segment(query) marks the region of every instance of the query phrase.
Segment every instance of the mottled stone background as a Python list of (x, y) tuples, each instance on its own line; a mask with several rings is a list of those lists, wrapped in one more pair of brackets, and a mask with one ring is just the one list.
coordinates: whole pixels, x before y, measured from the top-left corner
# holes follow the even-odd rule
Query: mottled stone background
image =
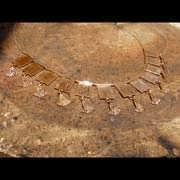
[[(7, 24), (2, 28), (5, 35), (1, 36), (0, 71), (0, 152), (5, 155), (13, 156), (46, 157), (69, 157), (73, 156), (88, 157), (103, 157), (107, 156), (116, 157), (146, 157), (179, 156), (180, 150), (180, 130), (180, 106), (179, 102), (180, 80), (180, 31), (176, 24), (152, 23), (19, 23), (15, 24)], [(117, 116), (112, 116), (108, 114), (106, 105), (102, 102), (94, 102), (96, 111), (89, 114), (85, 114), (80, 111), (81, 107), (80, 103), (76, 100), (66, 107), (62, 108), (58, 107), (56, 103), (57, 97), (57, 92), (50, 87), (46, 87), (47, 95), (41, 99), (33, 96), (36, 84), (32, 86), (23, 88), (19, 86), (22, 82), (21, 77), (16, 77), (8, 78), (6, 74), (13, 60), (23, 52), (27, 53), (32, 56), (35, 60), (53, 71), (65, 76), (81, 80), (87, 79), (94, 82), (105, 83), (116, 82), (123, 83), (129, 80), (137, 77), (143, 72), (144, 62), (142, 47), (149, 53), (155, 55), (162, 54), (168, 64), (169, 70), (169, 77), (168, 81), (163, 83), (163, 87), (169, 90), (169, 93), (160, 92), (158, 88), (154, 88), (153, 94), (161, 98), (161, 103), (156, 106), (151, 105), (148, 98), (143, 95), (139, 95), (138, 100), (145, 106), (145, 111), (141, 113), (136, 113), (130, 103), (116, 95), (122, 110), (121, 114)]]

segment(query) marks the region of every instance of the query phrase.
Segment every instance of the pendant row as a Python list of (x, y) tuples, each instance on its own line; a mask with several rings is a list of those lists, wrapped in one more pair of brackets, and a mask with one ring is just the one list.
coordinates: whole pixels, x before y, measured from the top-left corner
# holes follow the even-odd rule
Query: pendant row
[[(92, 88), (95, 88), (97, 95), (98, 99), (106, 103), (109, 114), (117, 115), (121, 112), (121, 108), (117, 105), (115, 101), (117, 97), (114, 96), (114, 90), (122, 98), (130, 101), (134, 107), (136, 112), (141, 112), (145, 109), (141, 104), (137, 103), (136, 96), (140, 94), (145, 94), (149, 97), (150, 101), (153, 105), (159, 104), (160, 100), (159, 98), (153, 96), (152, 91), (152, 86), (157, 86), (161, 90), (163, 89), (162, 85), (162, 81), (167, 79), (168, 72), (167, 65), (162, 56), (160, 55), (158, 56), (146, 55), (146, 61), (144, 71), (141, 76), (136, 79), (120, 85), (112, 83), (106, 84), (95, 83), (85, 80), (82, 81), (78, 80), (73, 80), (67, 77), (63, 77), (52, 71), (46, 68), (40, 64), (35, 62), (33, 58), (27, 54), (23, 53), (20, 57), (16, 58), (13, 62), (13, 65), (10, 70), (7, 74), (10, 77), (14, 72), (16, 68), (22, 70), (23, 74), (21, 75), (29, 78), (36, 77), (35, 80), (39, 82), (39, 86), (37, 88), (37, 92), (33, 94), (38, 97), (43, 97), (45, 94), (44, 86), (52, 86), (56, 90), (58, 94), (57, 105), (61, 107), (68, 106), (72, 102), (70, 97), (74, 96), (78, 97), (82, 107), (82, 111), (86, 113), (90, 113), (94, 111), (93, 104), (94, 100), (89, 93)], [(82, 87), (81, 93), (77, 94), (73, 94), (72, 90), (75, 86)]]

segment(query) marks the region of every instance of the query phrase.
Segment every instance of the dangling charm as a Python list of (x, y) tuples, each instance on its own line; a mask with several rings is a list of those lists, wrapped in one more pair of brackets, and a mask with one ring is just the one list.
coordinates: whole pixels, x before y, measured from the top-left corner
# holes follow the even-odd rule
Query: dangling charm
[(90, 99), (85, 99), (87, 100), (83, 100), (82, 103), (83, 107), (83, 111), (88, 114), (89, 113), (90, 113), (94, 111), (94, 106), (93, 108), (92, 103)]
[(22, 87), (27, 87), (31, 85), (32, 85), (32, 81), (31, 78), (23, 74), (22, 77)]
[(88, 114), (89, 113), (93, 112), (94, 111), (94, 107), (92, 106), (92, 102), (91, 98), (86, 96), (77, 95), (75, 95), (79, 97), (83, 111), (83, 112)]
[(37, 90), (34, 94), (34, 96), (39, 97), (40, 98), (45, 96), (46, 94), (45, 89), (41, 86), (44, 86), (40, 83), (37, 88)]
[(144, 110), (143, 106), (140, 104), (136, 103), (136, 106), (135, 111), (138, 112), (143, 112)]
[(10, 67), (7, 73), (6, 74), (7, 77), (12, 77), (16, 75), (17, 74), (16, 69), (15, 67)]
[(62, 106), (66, 106), (71, 103), (71, 101), (66, 93), (59, 92), (58, 95), (59, 93), (57, 105)]
[(116, 106), (114, 103), (110, 103), (109, 106), (109, 114), (111, 115), (115, 115), (115, 116), (119, 114), (121, 111), (120, 107)]
[(134, 105), (135, 109), (136, 112), (140, 113), (144, 111), (144, 107), (140, 104), (136, 102), (135, 97), (135, 95), (131, 97), (130, 96), (129, 100), (132, 101), (133, 105)]
[(160, 99), (156, 98), (153, 98), (152, 102), (150, 102), (154, 105), (158, 105), (160, 103)]
[(149, 90), (148, 93), (148, 95), (151, 101), (151, 104), (156, 105), (160, 103), (160, 99), (158, 98), (153, 97), (151, 93), (151, 90)]
[(109, 112), (107, 112), (111, 115), (115, 115), (114, 116), (118, 115), (121, 111), (120, 107), (116, 105), (113, 101), (115, 100), (113, 99), (106, 98), (103, 100), (107, 103)]

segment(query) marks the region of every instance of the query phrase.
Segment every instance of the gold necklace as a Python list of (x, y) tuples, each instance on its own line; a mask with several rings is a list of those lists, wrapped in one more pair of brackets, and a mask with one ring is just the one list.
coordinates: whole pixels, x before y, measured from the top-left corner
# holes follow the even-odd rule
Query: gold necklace
[[(36, 79), (34, 79), (40, 83), (38, 87), (37, 86), (38, 91), (34, 95), (42, 98), (45, 94), (43, 88), (45, 86), (51, 86), (56, 81), (53, 86), (58, 93), (57, 105), (62, 107), (67, 106), (71, 103), (71, 96), (77, 96), (80, 100), (83, 112), (90, 113), (94, 111), (94, 110), (90, 104), (94, 104), (92, 98), (88, 93), (91, 88), (95, 87), (97, 93), (98, 99), (104, 101), (107, 105), (109, 113), (115, 115), (119, 114), (121, 109), (114, 105), (114, 98), (111, 93), (113, 89), (119, 94), (122, 99), (127, 99), (131, 102), (134, 107), (136, 112), (141, 112), (144, 110), (143, 106), (136, 102), (136, 94), (147, 94), (152, 104), (155, 105), (159, 104), (160, 100), (152, 95), (152, 89), (150, 85), (151, 84), (154, 86), (158, 86), (161, 91), (163, 89), (161, 83), (161, 82), (167, 78), (168, 72), (167, 65), (163, 58), (161, 54), (158, 56), (150, 55), (146, 55), (144, 48), (143, 50), (144, 56), (146, 60), (145, 63), (145, 68), (142, 75), (141, 75), (136, 79), (123, 84), (119, 86), (115, 83), (101, 83), (91, 82), (87, 80), (75, 80), (67, 77), (63, 77), (52, 71), (46, 68), (40, 64), (35, 62), (33, 58), (29, 55), (25, 53), (21, 53), (23, 54), (14, 60), (13, 65), (14, 68), (21, 69), (24, 75), (31, 78), (36, 76)], [(86, 89), (87, 94), (72, 94), (71, 90), (76, 86), (81, 86)]]

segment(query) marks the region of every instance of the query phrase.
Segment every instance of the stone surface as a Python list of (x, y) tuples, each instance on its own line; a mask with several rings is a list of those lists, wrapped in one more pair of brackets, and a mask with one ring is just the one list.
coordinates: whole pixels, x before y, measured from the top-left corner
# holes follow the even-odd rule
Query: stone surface
[(163, 124), (158, 128), (159, 130), (160, 135), (160, 139), (162, 139), (168, 146), (169, 144), (169, 146), (175, 155), (179, 155), (180, 151), (180, 117), (178, 117), (169, 122)]
[[(1, 147), (2, 153), (24, 157), (102, 157), (106, 156), (117, 157), (155, 157), (170, 156), (174, 154), (179, 156), (179, 120), (176, 119), (180, 116), (179, 108), (180, 106), (180, 89), (179, 85), (180, 79), (180, 65), (179, 61), (180, 53), (180, 30), (167, 24), (147, 24), (135, 23), (131, 24), (99, 23), (59, 23), (21, 23), (16, 24), (12, 32), (2, 44), (2, 49), (4, 56), (0, 56), (0, 97), (2, 96), (0, 103), (0, 124), (7, 122), (7, 128), (1, 128), (0, 137), (5, 139)], [(156, 97), (161, 98), (161, 102), (156, 106), (151, 105), (148, 97), (136, 91), (124, 89), (123, 94), (131, 96), (133, 92), (136, 93), (137, 102), (143, 105), (144, 111), (140, 113), (135, 112), (131, 102), (121, 97), (117, 93), (113, 94), (121, 111), (117, 115), (109, 114), (107, 104), (103, 101), (99, 101), (95, 90), (92, 89), (94, 111), (90, 113), (83, 113), (81, 104), (78, 97), (72, 97), (72, 103), (62, 108), (57, 105), (58, 98), (56, 90), (49, 85), (45, 89), (48, 93), (42, 98), (38, 98), (33, 96), (37, 86), (31, 86), (23, 87), (18, 85), (22, 83), (21, 75), (8, 78), (6, 73), (14, 59), (16, 59), (23, 51), (32, 56), (34, 60), (49, 69), (63, 76), (84, 81), (102, 83), (117, 83), (121, 84), (130, 80), (135, 80), (144, 72), (143, 55), (142, 48), (139, 41), (149, 54), (157, 55), (161, 52), (168, 63), (170, 73), (168, 82), (164, 82), (164, 86), (170, 90), (165, 94), (155, 88), (152, 93)], [(79, 93), (79, 90), (72, 88), (73, 93)], [(11, 113), (6, 117), (3, 115), (9, 112)], [(31, 78), (34, 85), (36, 79)], [(15, 114), (16, 120), (11, 122)]]

